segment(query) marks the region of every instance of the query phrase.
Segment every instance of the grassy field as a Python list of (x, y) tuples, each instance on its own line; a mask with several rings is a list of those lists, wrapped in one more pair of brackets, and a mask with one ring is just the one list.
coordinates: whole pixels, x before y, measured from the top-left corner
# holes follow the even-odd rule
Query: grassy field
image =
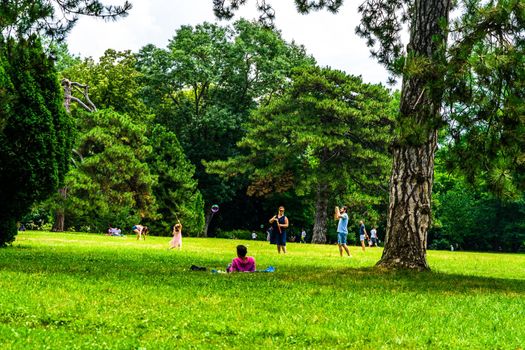
[[(336, 246), (288, 244), (288, 255), (277, 255), (276, 248), (264, 242), (212, 239), (184, 238), (183, 251), (167, 251), (169, 238), (152, 237), (139, 242), (132, 237), (123, 238), (98, 235), (37, 232), (20, 233), (12, 248), (0, 249), (0, 349), (162, 349), (185, 348), (288, 348), (425, 349), (523, 349), (525, 345), (525, 255), (429, 251), (428, 257), (433, 273), (387, 272), (371, 268), (381, 255), (380, 247), (363, 252), (352, 246), (353, 258), (339, 258)], [(259, 270), (274, 265), (276, 273), (215, 274), (188, 270), (192, 264), (222, 269), (234, 258), (236, 244), (248, 244), (249, 255), (255, 256)]]

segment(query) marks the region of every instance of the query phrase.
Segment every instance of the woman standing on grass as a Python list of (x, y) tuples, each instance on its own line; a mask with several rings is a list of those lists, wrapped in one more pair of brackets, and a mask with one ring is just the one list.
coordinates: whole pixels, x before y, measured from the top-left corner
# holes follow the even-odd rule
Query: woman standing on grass
[(170, 242), (170, 249), (177, 248), (180, 250), (182, 246), (182, 226), (180, 222), (179, 222), (173, 226), (173, 237), (171, 241)]
[(288, 218), (284, 214), (284, 206), (280, 206), (278, 210), (278, 214), (272, 217), (269, 221), (272, 226), (272, 234), (273, 238), (270, 243), (273, 244), (277, 244), (277, 248), (279, 255), (283, 250), (283, 253), (286, 253), (286, 239), (287, 241), (286, 233), (286, 229), (289, 225)]

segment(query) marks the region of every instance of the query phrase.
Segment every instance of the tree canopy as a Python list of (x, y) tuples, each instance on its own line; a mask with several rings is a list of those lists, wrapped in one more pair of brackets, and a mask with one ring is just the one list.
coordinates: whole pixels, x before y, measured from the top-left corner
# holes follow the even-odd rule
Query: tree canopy
[[(241, 126), (252, 110), (284, 87), (293, 67), (313, 63), (313, 59), (306, 55), (302, 47), (284, 42), (278, 32), (241, 19), (232, 26), (223, 27), (215, 24), (205, 23), (194, 27), (182, 25), (165, 50), (148, 45), (138, 53), (138, 69), (143, 75), (143, 100), (155, 116), (156, 122), (165, 126), (176, 134), (187, 156), (196, 168), (196, 177), (207, 208), (207, 225), (211, 219), (210, 206), (215, 203), (226, 204), (231, 201), (243, 202), (246, 180), (242, 178), (226, 181), (217, 176), (206, 173), (202, 162), (224, 159), (238, 152), (236, 143), (246, 132)], [(236, 223), (239, 212), (233, 210), (229, 222)]]
[(390, 167), (388, 150), (389, 140), (393, 126), (393, 111), (389, 91), (378, 85), (364, 84), (359, 77), (349, 76), (342, 72), (324, 68), (311, 67), (295, 70), (291, 82), (282, 95), (276, 96), (267, 104), (256, 110), (245, 125), (247, 133), (237, 145), (246, 153), (226, 160), (206, 163), (210, 172), (231, 176), (246, 172), (252, 184), (247, 188), (250, 195), (266, 195), (276, 192), (285, 192), (292, 189), (299, 195), (313, 195), (315, 199), (315, 223), (313, 233), (313, 242), (326, 243), (328, 201), (336, 195), (344, 196), (350, 183), (355, 183), (365, 193), (367, 188), (376, 188), (386, 182), (386, 173)]
[(80, 15), (85, 15), (108, 19), (115, 19), (126, 15), (131, 6), (127, 1), (121, 6), (104, 6), (99, 0), (74, 0), (70, 1), (46, 0), (28, 1), (0, 1), (0, 102), (5, 103), (6, 108), (0, 113), (0, 140), (2, 141), (1, 190), (3, 201), (0, 219), (0, 247), (13, 241), (16, 234), (16, 223), (35, 201), (44, 199), (57, 189), (68, 169), (71, 145), (71, 125), (65, 114), (60, 86), (58, 82), (53, 60), (43, 48), (41, 42), (41, 37), (62, 39), (72, 27)]
[(0, 4), (0, 34), (6, 37), (19, 37), (27, 35), (36, 34), (59, 39), (63, 39), (72, 28), (80, 16), (91, 16), (108, 20), (115, 20), (120, 17), (126, 16), (132, 7), (131, 3), (126, 0), (122, 6), (104, 5), (100, 0), (70, 0), (66, 1), (54, 0), (22, 0), (18, 1), (2, 1)]

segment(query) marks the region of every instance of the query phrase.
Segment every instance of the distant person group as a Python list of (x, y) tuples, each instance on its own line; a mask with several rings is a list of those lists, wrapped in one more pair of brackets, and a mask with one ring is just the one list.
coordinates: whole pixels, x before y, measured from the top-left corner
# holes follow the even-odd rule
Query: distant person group
[[(335, 206), (334, 218), (339, 220), (338, 221), (337, 231), (338, 235), (338, 244), (340, 256), (343, 256), (343, 251), (347, 252), (347, 256), (351, 257), (351, 254), (347, 245), (348, 227), (348, 221), (347, 206), (340, 207)], [(377, 230), (374, 226), (371, 231), (371, 236), (369, 237), (363, 220), (360, 220), (359, 225), (359, 236), (361, 247), (363, 252), (365, 252), (365, 241), (368, 242), (368, 247), (377, 247), (378, 241)]]
[[(267, 239), (272, 245), (276, 245), (278, 254), (286, 254), (287, 232), (289, 225), (289, 219), (285, 214), (285, 210), (284, 206), (279, 206), (276, 214), (272, 216), (269, 220), (270, 227), (267, 232)], [(348, 226), (349, 220), (348, 209), (345, 205), (340, 208), (336, 206), (334, 212), (334, 217), (337, 221), (337, 243), (340, 256), (347, 255), (345, 256), (352, 257), (348, 244)], [(251, 257), (246, 258), (247, 248), (241, 245), (237, 247), (237, 256), (228, 269), (232, 271), (242, 271), (251, 269), (252, 264), (255, 269), (255, 260)], [(362, 251), (365, 252), (366, 241), (369, 247), (376, 247), (379, 243), (376, 226), (372, 227), (369, 237), (363, 220), (359, 220), (359, 238)], [(182, 247), (182, 225), (179, 220), (172, 228), (172, 238), (170, 241), (168, 249), (176, 249), (180, 250)], [(136, 235), (137, 240), (145, 240), (149, 231), (147, 226), (137, 224), (132, 227), (132, 230)], [(108, 231), (108, 235), (115, 236), (123, 236), (120, 229), (114, 228), (110, 225)], [(303, 227), (299, 237), (301, 243), (306, 243), (307, 234)], [(251, 237), (253, 240), (257, 240), (257, 232), (252, 232)], [(298, 240), (293, 235), (294, 241)]]

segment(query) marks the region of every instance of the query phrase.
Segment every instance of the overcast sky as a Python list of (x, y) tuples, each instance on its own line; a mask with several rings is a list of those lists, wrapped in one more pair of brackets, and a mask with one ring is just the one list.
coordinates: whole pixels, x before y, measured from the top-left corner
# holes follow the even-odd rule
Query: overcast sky
[[(80, 18), (67, 40), (71, 52), (86, 57), (99, 58), (107, 48), (137, 51), (146, 44), (151, 43), (164, 49), (177, 30), (182, 25), (195, 25), (205, 22), (217, 22), (212, 10), (212, 0), (129, 0), (134, 5), (129, 16), (114, 22), (106, 22), (90, 18)], [(386, 84), (387, 76), (386, 70), (372, 59), (363, 39), (356, 36), (354, 32), (360, 18), (356, 8), (360, 2), (347, 0), (337, 14), (332, 14), (326, 11), (315, 12), (308, 15), (301, 15), (296, 12), (293, 0), (275, 0), (267, 2), (272, 4), (276, 12), (275, 26), (287, 41), (295, 40), (296, 43), (304, 45), (308, 53), (314, 56), (320, 65), (342, 70), (354, 75), (361, 75), (365, 82)], [(249, 19), (255, 19), (259, 17), (255, 7), (256, 0), (251, 0), (241, 9), (233, 20), (243, 17)], [(124, 0), (104, 0), (105, 4), (119, 4)], [(218, 21), (225, 26), (228, 21)]]

